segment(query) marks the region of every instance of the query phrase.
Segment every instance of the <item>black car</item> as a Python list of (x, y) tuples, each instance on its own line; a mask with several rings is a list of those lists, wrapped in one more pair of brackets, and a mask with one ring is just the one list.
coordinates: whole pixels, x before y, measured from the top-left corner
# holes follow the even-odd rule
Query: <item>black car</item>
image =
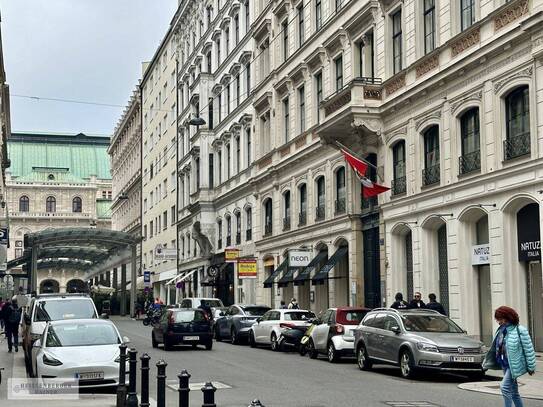
[(263, 305), (243, 305), (237, 304), (229, 307), (225, 312), (221, 312), (215, 322), (215, 338), (219, 341), (227, 338), (234, 344), (238, 344), (240, 340), (248, 338), (248, 333), (251, 327), (258, 317), (260, 317), (270, 310), (270, 307)]
[(164, 350), (169, 350), (176, 344), (191, 345), (195, 348), (198, 345), (204, 345), (207, 350), (211, 350), (213, 345), (212, 322), (206, 313), (201, 309), (188, 309), (172, 308), (174, 309), (165, 309), (158, 322), (153, 324), (152, 337), (152, 344), (153, 348), (157, 348), (160, 343), (164, 343)]

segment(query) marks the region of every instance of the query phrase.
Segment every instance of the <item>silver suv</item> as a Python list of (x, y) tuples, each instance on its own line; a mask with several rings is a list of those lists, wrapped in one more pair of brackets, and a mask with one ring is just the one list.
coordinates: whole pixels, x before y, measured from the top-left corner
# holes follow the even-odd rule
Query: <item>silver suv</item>
[(484, 374), (482, 366), (486, 350), (483, 344), (479, 341), (469, 337), (457, 324), (447, 317), (431, 310), (415, 310), (375, 309), (368, 314), (354, 331), (355, 341), (354, 347), (356, 352), (358, 365), (361, 370), (369, 370), (374, 363), (380, 363), (398, 365), (404, 378), (413, 378), (420, 369), (432, 369), (440, 371), (464, 371), (475, 379), (481, 378)]

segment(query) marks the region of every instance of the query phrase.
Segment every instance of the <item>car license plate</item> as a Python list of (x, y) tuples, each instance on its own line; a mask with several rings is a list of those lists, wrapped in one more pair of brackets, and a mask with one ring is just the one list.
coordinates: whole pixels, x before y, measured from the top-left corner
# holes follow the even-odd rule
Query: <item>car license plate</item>
[(472, 356), (451, 356), (451, 361), (454, 362), (475, 362), (475, 358)]
[(99, 380), (104, 378), (104, 372), (86, 372), (84, 373), (76, 373), (75, 378), (79, 380)]
[(185, 336), (184, 339), (186, 341), (197, 341), (199, 340), (199, 336)]

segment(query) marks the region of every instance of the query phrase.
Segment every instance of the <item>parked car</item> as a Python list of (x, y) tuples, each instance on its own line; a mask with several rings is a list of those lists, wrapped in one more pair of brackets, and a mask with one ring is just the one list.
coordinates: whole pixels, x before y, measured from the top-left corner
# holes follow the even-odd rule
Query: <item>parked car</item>
[(80, 388), (95, 387), (112, 387), (118, 385), (119, 371), (119, 346), (122, 342), (129, 343), (128, 338), (121, 338), (118, 330), (111, 321), (98, 319), (74, 319), (70, 320), (60, 320), (48, 322), (41, 338), (35, 341), (33, 347), (36, 351), (36, 357), (34, 361), (34, 370), (38, 379), (45, 379), (50, 378), (71, 380), (76, 379)]
[(428, 369), (439, 371), (464, 371), (475, 379), (481, 378), (484, 374), (482, 367), (486, 349), (482, 342), (469, 337), (454, 321), (436, 311), (428, 310), (407, 310), (377, 309), (368, 313), (361, 323), (354, 331), (356, 352), (358, 365), (361, 370), (368, 370), (376, 363), (394, 364), (400, 367), (401, 373), (404, 378), (413, 378), (419, 370)]
[(229, 307), (226, 311), (221, 313), (215, 322), (214, 332), (216, 340), (220, 341), (225, 338), (229, 338), (232, 344), (238, 344), (240, 340), (247, 339), (251, 327), (258, 317), (262, 317), (266, 312), (270, 310), (270, 307), (263, 305), (247, 305), (237, 304)]
[(184, 298), (178, 306), (178, 308), (199, 308), (203, 306), (205, 307), (209, 307), (212, 311), (213, 318), (218, 318), (220, 313), (225, 307), (221, 300), (217, 298)]
[(48, 322), (53, 321), (69, 319), (79, 319), (98, 318), (98, 314), (93, 300), (86, 294), (43, 294), (33, 298), (23, 316), (22, 329), (22, 344), (28, 373), (32, 376), (35, 364), (32, 358), (32, 354), (33, 342), (40, 338), (43, 333)]
[(365, 316), (371, 309), (356, 307), (340, 307), (338, 308), (331, 308), (326, 311), (320, 323), (312, 331), (308, 346), (308, 351), (311, 358), (316, 358), (319, 353), (326, 353), (330, 363), (338, 361), (343, 356), (354, 356), (354, 339), (353, 332)]
[(153, 325), (152, 334), (152, 347), (156, 349), (161, 342), (164, 346), (164, 350), (171, 350), (173, 346), (178, 344), (191, 345), (195, 348), (199, 344), (204, 345), (207, 350), (211, 350), (213, 343), (212, 324), (211, 320), (205, 312), (201, 309), (179, 308), (174, 308), (165, 310), (159, 320)]
[(251, 347), (255, 347), (258, 345), (269, 345), (275, 351), (279, 350), (278, 339), (285, 328), (294, 326), (307, 327), (310, 325), (309, 319), (316, 317), (311, 311), (290, 309), (276, 309), (267, 311), (262, 317), (259, 317), (249, 330), (249, 342)]

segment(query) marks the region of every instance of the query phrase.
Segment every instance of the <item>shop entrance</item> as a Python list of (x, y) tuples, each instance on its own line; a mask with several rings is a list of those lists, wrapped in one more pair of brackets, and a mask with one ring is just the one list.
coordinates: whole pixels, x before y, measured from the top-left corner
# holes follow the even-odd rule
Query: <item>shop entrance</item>
[(540, 262), (530, 262), (528, 269), (528, 305), (530, 320), (530, 330), (536, 351), (543, 351), (543, 286), (542, 267)]

